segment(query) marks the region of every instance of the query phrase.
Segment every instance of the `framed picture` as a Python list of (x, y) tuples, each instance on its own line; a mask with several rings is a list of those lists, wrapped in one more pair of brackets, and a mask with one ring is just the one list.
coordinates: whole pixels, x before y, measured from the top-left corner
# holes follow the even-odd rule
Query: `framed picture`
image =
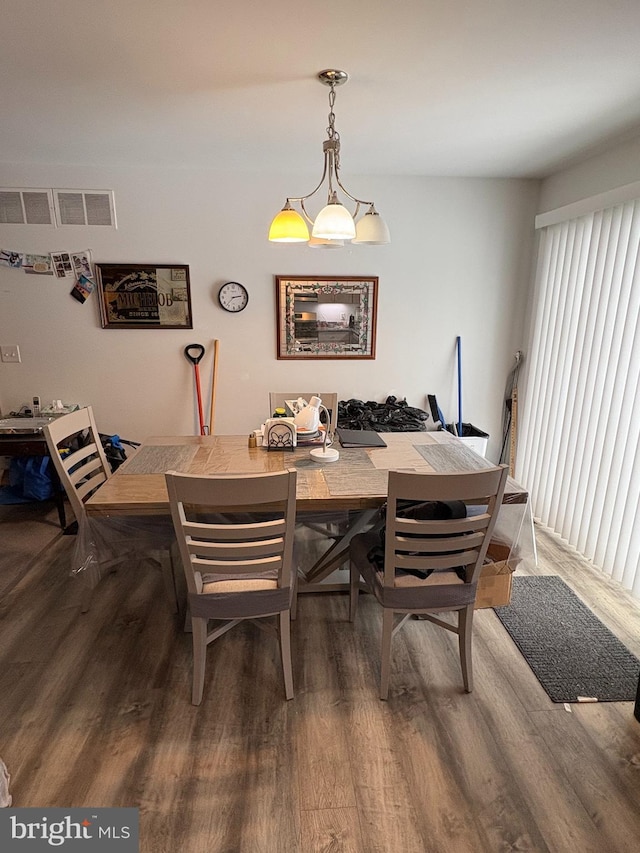
[(283, 359), (375, 359), (378, 277), (310, 277), (276, 276), (277, 330), (277, 358)]
[(111, 264), (95, 263), (102, 328), (161, 329), (193, 328), (190, 291), (189, 267), (185, 265), (143, 264)]

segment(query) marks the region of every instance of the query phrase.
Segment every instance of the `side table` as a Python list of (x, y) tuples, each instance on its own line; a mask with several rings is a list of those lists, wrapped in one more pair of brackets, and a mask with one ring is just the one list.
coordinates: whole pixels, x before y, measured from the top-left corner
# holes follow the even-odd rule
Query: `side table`
[[(50, 456), (45, 437), (42, 431), (43, 426), (49, 422), (51, 418), (9, 418), (0, 420), (0, 456), (16, 457), (21, 456)], [(64, 500), (65, 494), (58, 477), (55, 467), (51, 462), (50, 468), (52, 480), (54, 487), (54, 498), (58, 512), (60, 524), (63, 531), (67, 530)]]

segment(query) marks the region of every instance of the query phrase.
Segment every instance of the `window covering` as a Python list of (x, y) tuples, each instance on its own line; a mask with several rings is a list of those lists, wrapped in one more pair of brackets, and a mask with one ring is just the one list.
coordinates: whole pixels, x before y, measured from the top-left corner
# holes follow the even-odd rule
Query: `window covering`
[(527, 363), (522, 388), (522, 413), (516, 475), (531, 491), (534, 515), (610, 576), (640, 598), (640, 460), (638, 449), (640, 434), (640, 203), (639, 199), (541, 228)]

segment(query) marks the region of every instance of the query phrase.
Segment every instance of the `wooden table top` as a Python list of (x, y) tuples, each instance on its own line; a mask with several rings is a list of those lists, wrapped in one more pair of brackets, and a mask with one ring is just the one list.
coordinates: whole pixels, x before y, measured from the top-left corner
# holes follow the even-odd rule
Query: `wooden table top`
[[(192, 474), (226, 474), (276, 472), (288, 468), (297, 469), (297, 504), (299, 510), (357, 510), (381, 506), (387, 495), (388, 471), (393, 469), (412, 470), (425, 473), (463, 471), (493, 467), (491, 463), (478, 455), (449, 433), (443, 432), (382, 433), (387, 446), (380, 448), (343, 448), (336, 442), (341, 457), (337, 462), (322, 465), (311, 460), (308, 447), (287, 451), (269, 451), (261, 447), (249, 449), (247, 436), (222, 435), (216, 436), (165, 436), (148, 438), (134, 455), (123, 464), (85, 505), (88, 515), (139, 514), (167, 513), (170, 507), (163, 473), (169, 469)], [(503, 503), (527, 503), (527, 491), (509, 478)]]

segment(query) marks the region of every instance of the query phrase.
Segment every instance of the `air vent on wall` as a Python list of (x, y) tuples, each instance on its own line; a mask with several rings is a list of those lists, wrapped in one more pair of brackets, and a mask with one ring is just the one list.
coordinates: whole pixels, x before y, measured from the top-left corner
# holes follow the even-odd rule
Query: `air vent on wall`
[(17, 224), (29, 224), (54, 225), (52, 191), (48, 189), (24, 189), (2, 188), (0, 192), (0, 223)]
[(103, 190), (54, 189), (53, 192), (57, 222), (58, 226), (71, 225), (79, 225), (104, 226), (116, 228), (115, 204), (113, 191)]

